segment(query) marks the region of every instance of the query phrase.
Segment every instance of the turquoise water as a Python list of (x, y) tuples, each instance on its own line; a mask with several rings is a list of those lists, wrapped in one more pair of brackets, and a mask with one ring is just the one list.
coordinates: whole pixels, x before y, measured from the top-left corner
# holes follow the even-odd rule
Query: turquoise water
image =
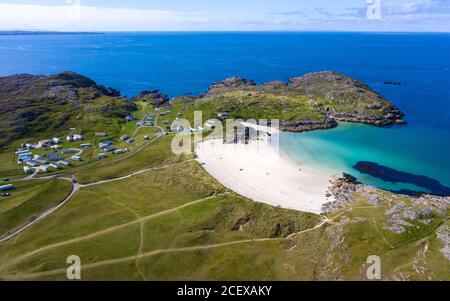
[(379, 128), (365, 125), (346, 123), (341, 123), (336, 129), (327, 130), (296, 134), (297, 133), (283, 133), (280, 142), (283, 152), (298, 162), (313, 167), (317, 167), (332, 175), (338, 175), (343, 172), (353, 175), (361, 182), (390, 190), (408, 189), (418, 191), (425, 191), (411, 184), (386, 182), (368, 175), (363, 175), (352, 168), (359, 161), (377, 162), (395, 169), (413, 174), (426, 176), (439, 180), (443, 185), (450, 186), (450, 174), (448, 168), (448, 149), (442, 149), (440, 139), (449, 134), (443, 131), (428, 131), (424, 128), (412, 131), (406, 126)]
[[(49, 74), (70, 70), (89, 76), (101, 84), (121, 90), (124, 95), (132, 96), (143, 90), (159, 89), (171, 96), (202, 93), (212, 82), (232, 76), (239, 76), (253, 79), (260, 83), (273, 80), (282, 80), (308, 72), (324, 70), (335, 70), (364, 81), (405, 112), (408, 125), (383, 128), (343, 124), (337, 129), (299, 134), (283, 134), (282, 149), (295, 160), (329, 169), (331, 173), (347, 172), (357, 177), (360, 181), (388, 189), (398, 189), (397, 185), (359, 174), (351, 168), (357, 161), (371, 161), (404, 171), (433, 178), (448, 186), (450, 182), (450, 72), (444, 71), (450, 68), (450, 34), (330, 33), (108, 33), (101, 35), (14, 36), (0, 36), (0, 76), (16, 73)], [(385, 80), (402, 82), (401, 86), (384, 85)]]

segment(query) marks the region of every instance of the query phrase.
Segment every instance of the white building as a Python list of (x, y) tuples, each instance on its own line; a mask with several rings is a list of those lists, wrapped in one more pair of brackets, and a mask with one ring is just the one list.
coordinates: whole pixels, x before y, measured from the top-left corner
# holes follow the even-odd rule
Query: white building
[(0, 186), (0, 191), (4, 191), (14, 189), (14, 186), (11, 184), (6, 184), (8, 185), (4, 185)]
[(26, 174), (32, 174), (33, 170), (28, 166), (24, 166), (23, 169)]
[(78, 141), (83, 140), (83, 136), (78, 134), (76, 134), (73, 136), (73, 140), (76, 141)]
[(51, 140), (53, 140), (53, 142), (59, 144), (57, 143), (61, 143), (61, 139), (57, 137), (55, 137)]
[(124, 152), (124, 150), (120, 149), (116, 150), (112, 153), (118, 155), (120, 154), (123, 154)]
[(39, 166), (40, 171), (44, 172), (48, 172), (49, 170), (48, 166), (44, 165), (40, 165), (42, 166)]
[(210, 128), (215, 127), (216, 125), (216, 121), (211, 119), (212, 120), (208, 120), (205, 124), (205, 127)]
[(27, 160), (26, 163), (28, 165), (34, 167), (38, 165), (36, 161), (32, 160)]
[(47, 146), (49, 141), (47, 140), (42, 140), (38, 142), (36, 147), (39, 148), (43, 148)]
[(35, 161), (42, 164), (46, 164), (50, 161), (49, 160), (41, 157), (37, 158), (35, 158)]
[(60, 169), (61, 168), (60, 165), (54, 162), (53, 162), (49, 164), (49, 166), (56, 169)]
[(57, 162), (59, 163), (58, 164), (69, 166), (70, 164), (71, 163), (67, 160), (61, 160)]
[(73, 141), (74, 140), (73, 136), (66, 136), (66, 140), (69, 142)]

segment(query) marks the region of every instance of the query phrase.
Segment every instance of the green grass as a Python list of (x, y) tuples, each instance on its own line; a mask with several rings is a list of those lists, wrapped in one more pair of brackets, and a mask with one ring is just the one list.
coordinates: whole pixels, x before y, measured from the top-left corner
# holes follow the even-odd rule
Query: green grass
[(234, 91), (210, 96), (196, 102), (185, 102), (181, 101), (175, 102), (174, 106), (179, 112), (183, 112), (183, 117), (193, 122), (194, 111), (202, 111), (204, 123), (211, 118), (217, 118), (218, 112), (229, 112), (229, 118), (246, 120), (251, 119), (278, 119), (281, 121), (310, 120), (322, 120), (327, 117), (322, 113), (318, 112), (307, 104), (310, 99), (293, 94), (267, 93), (243, 91)]
[[(263, 204), (255, 203), (233, 194), (222, 195), (225, 191), (223, 187), (215, 181), (195, 162), (186, 162), (181, 165), (150, 172), (125, 180), (82, 189), (72, 201), (51, 216), (39, 223), (39, 226), (23, 233), (15, 241), (0, 245), (0, 262), (7, 262), (15, 257), (54, 243), (80, 237), (119, 225), (191, 202), (213, 196), (217, 196), (155, 218), (145, 219), (142, 224), (132, 223), (107, 233), (74, 243), (62, 245), (33, 255), (11, 266), (7, 273), (40, 272), (64, 267), (67, 253), (75, 253), (80, 256), (85, 264), (111, 259), (137, 255), (141, 245), (139, 229), (143, 230), (142, 252), (146, 252), (160, 248), (192, 246), (254, 238), (271, 237), (275, 235), (282, 237), (294, 232), (312, 227), (319, 222), (318, 216), (310, 214), (275, 208)], [(136, 271), (131, 269), (128, 275), (121, 274), (122, 279), (134, 279)], [(243, 228), (236, 227), (244, 218)], [(282, 231), (276, 231), (278, 224), (282, 225)], [(56, 279), (62, 279), (60, 274)]]
[[(82, 162), (54, 174), (74, 175), (81, 184), (122, 177), (146, 169), (146, 171), (125, 179), (83, 188), (65, 206), (12, 240), (0, 245), (0, 279), (65, 280), (66, 257), (73, 254), (80, 256), (83, 264), (82, 276), (84, 280), (365, 280), (365, 263), (369, 255), (379, 255), (382, 259), (384, 280), (402, 277), (413, 280), (450, 279), (449, 264), (439, 251), (443, 247), (434, 232), (449, 220), (437, 217), (431, 224), (409, 221), (416, 226), (399, 235), (383, 229), (389, 217), (384, 212), (398, 201), (410, 202), (409, 198), (377, 190), (378, 196), (383, 200), (378, 207), (370, 206), (362, 193), (353, 195), (353, 209), (348, 208), (327, 217), (332, 220), (323, 227), (291, 237), (288, 235), (313, 228), (322, 221), (318, 215), (278, 208), (251, 201), (227, 190), (209, 175), (193, 160), (194, 156), (176, 156), (171, 151), (172, 135), (160, 138), (138, 152), (122, 160), (145, 143), (144, 136), (155, 137), (159, 129), (143, 127), (138, 129), (135, 122), (101, 121), (102, 129), (93, 123), (86, 123), (83, 132), (94, 147), (85, 151)], [(139, 119), (150, 112), (172, 111), (170, 115), (158, 117), (158, 126), (165, 120), (172, 122), (178, 117), (192, 120), (194, 110), (203, 110), (203, 121), (217, 117), (218, 112), (229, 111), (232, 118), (276, 118), (286, 121), (302, 119), (317, 120), (323, 119), (323, 113), (308, 104), (311, 99), (292, 90), (263, 92), (251, 88), (212, 95), (195, 103), (177, 100), (170, 109), (153, 110), (146, 102), (138, 102), (135, 114)], [(0, 199), (0, 229), (10, 230), (56, 202), (65, 189), (58, 186), (71, 183), (59, 181), (33, 181), (17, 183), (17, 190), (10, 199)], [(117, 148), (129, 148), (130, 153), (97, 161), (99, 139), (93, 136), (94, 130), (107, 131)], [(345, 110), (355, 99), (332, 105), (325, 97), (315, 97), (319, 107), (335, 105)], [(1, 153), (0, 160), (5, 162), (5, 172), (14, 172), (15, 164), (9, 153)], [(117, 139), (121, 134), (134, 135), (135, 142), (129, 145)], [(80, 142), (64, 143), (64, 148), (77, 147)], [(414, 269), (416, 263), (424, 267), (425, 272), (419, 273)], [(102, 118), (93, 110), (91, 117), (96, 122)], [(103, 97), (97, 104), (105, 105), (109, 100)], [(428, 248), (423, 256), (424, 245)]]
[[(329, 217), (333, 222), (321, 228), (286, 239), (290, 234), (312, 228), (321, 221), (317, 215), (288, 210), (250, 201), (227, 190), (204, 171), (198, 163), (173, 155), (169, 150), (170, 136), (161, 139), (129, 159), (110, 164), (100, 165), (97, 169), (81, 171), (75, 175), (83, 182), (93, 182), (152, 167), (160, 167), (129, 178), (81, 189), (68, 204), (15, 239), (0, 246), (0, 262), (12, 264), (0, 269), (0, 279), (64, 280), (67, 255), (78, 254), (85, 266), (82, 273), (83, 280), (319, 280), (365, 280), (364, 268), (368, 255), (379, 255), (382, 259), (384, 280), (406, 274), (411, 280), (449, 279), (448, 266), (439, 250), (442, 246), (435, 236), (435, 229), (445, 220), (439, 219), (429, 225), (421, 224), (417, 228), (398, 236), (382, 228), (388, 218), (384, 212), (399, 200), (408, 201), (408, 197), (398, 197), (380, 190), (376, 192), (383, 200), (378, 207), (370, 206), (363, 195), (355, 193), (352, 211), (348, 208)], [(426, 272), (419, 274), (412, 267), (416, 261), (426, 268)], [(429, 244), (429, 251), (422, 257), (418, 256), (425, 242)], [(23, 194), (32, 194), (35, 190), (30, 186)], [(35, 252), (18, 260), (14, 259)]]
[(35, 217), (46, 210), (55, 206), (67, 196), (71, 190), (72, 186), (68, 181), (58, 180), (45, 181), (38, 180), (30, 182), (22, 182), (14, 183), (15, 189), (11, 191), (11, 197), (0, 197), (0, 235), (3, 235), (11, 231)]
[(21, 167), (18, 165), (13, 151), (11, 150), (4, 152), (0, 153), (0, 167), (1, 165), (0, 173), (0, 177), (7, 177), (17, 175), (22, 171)]
[[(90, 183), (106, 179), (112, 179), (145, 169), (149, 170), (129, 178), (81, 189), (68, 204), (14, 239), (0, 246), (0, 279), (65, 280), (66, 257), (73, 254), (80, 256), (85, 267), (82, 272), (83, 280), (360, 280), (365, 279), (365, 263), (369, 255), (379, 255), (382, 259), (384, 279), (395, 279), (401, 276), (411, 280), (450, 279), (449, 265), (440, 252), (442, 245), (435, 235), (436, 228), (449, 221), (438, 217), (432, 224), (417, 223), (416, 227), (398, 235), (382, 229), (389, 217), (384, 212), (398, 201), (410, 202), (408, 197), (376, 190), (376, 194), (382, 199), (378, 207), (371, 206), (364, 194), (354, 193), (352, 208), (327, 216), (333, 221), (321, 228), (286, 239), (291, 234), (312, 228), (320, 222), (320, 216), (278, 208), (248, 200), (229, 191), (207, 174), (197, 162), (190, 160), (192, 156), (175, 156), (170, 150), (171, 135), (154, 142), (140, 152), (124, 160), (113, 162), (113, 158), (100, 162), (91, 162), (84, 171), (82, 166), (72, 168), (80, 183)], [(34, 182), (23, 182), (24, 187), (18, 187), (19, 194), (9, 203), (0, 203), (0, 215), (26, 204), (20, 200), (31, 199), (38, 190)], [(139, 145), (138, 137), (156, 132), (151, 128), (141, 128), (136, 137)], [(425, 268), (425, 272), (417, 273), (412, 265), (417, 263)], [(424, 245), (428, 243), (428, 251), (421, 255)]]
[(159, 139), (150, 145), (145, 150), (138, 153), (125, 160), (122, 160), (110, 165), (108, 161), (96, 165), (92, 168), (81, 171), (75, 173), (76, 178), (82, 183), (88, 183), (127, 175), (134, 172), (142, 170), (146, 168), (151, 168), (184, 161), (192, 158), (192, 156), (177, 156), (172, 153), (170, 147), (172, 136), (166, 136)]
[[(379, 206), (373, 206), (367, 203), (367, 198), (358, 193), (353, 195), (354, 201), (352, 210), (346, 209), (333, 216), (340, 216), (336, 221), (340, 223), (341, 227), (330, 227), (324, 236), (325, 241), (329, 245), (337, 241), (341, 241), (334, 250), (332, 260), (338, 268), (340, 279), (353, 280), (365, 279), (364, 266), (368, 256), (375, 255), (380, 256), (382, 260), (382, 271), (383, 279), (397, 279), (402, 277), (413, 280), (443, 279), (450, 279), (450, 273), (443, 271), (435, 265), (430, 264), (430, 259), (438, 257), (440, 262), (446, 266), (450, 266), (449, 262), (444, 259), (437, 249), (427, 251), (423, 257), (417, 254), (422, 247), (424, 242), (435, 241), (435, 231), (443, 222), (443, 218), (435, 217), (433, 222), (426, 224), (419, 221), (407, 221), (415, 226), (407, 228), (404, 233), (396, 234), (383, 228), (388, 224), (389, 215), (386, 215), (386, 211), (398, 202), (402, 201), (408, 204), (412, 202), (411, 197), (398, 195), (377, 189), (375, 193), (380, 200)], [(417, 273), (412, 264), (416, 262), (425, 267), (426, 271), (422, 274)]]

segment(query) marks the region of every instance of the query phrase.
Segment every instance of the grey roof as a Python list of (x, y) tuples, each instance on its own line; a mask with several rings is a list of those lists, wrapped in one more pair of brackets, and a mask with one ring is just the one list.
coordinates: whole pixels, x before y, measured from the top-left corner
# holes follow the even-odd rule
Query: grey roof
[(57, 161), (61, 160), (61, 156), (57, 153), (55, 153), (49, 152), (48, 154), (47, 152), (47, 157), (48, 157), (50, 161)]

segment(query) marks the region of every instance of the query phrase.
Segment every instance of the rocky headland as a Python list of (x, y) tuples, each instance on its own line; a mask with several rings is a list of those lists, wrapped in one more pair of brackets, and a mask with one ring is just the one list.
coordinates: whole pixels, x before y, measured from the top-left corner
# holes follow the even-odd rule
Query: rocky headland
[(183, 102), (192, 109), (208, 112), (214, 109), (214, 113), (221, 112), (227, 112), (229, 116), (236, 119), (269, 118), (280, 119), (280, 127), (282, 131), (299, 132), (337, 127), (339, 121), (355, 122), (378, 126), (382, 126), (405, 123), (402, 112), (377, 92), (373, 91), (367, 84), (336, 72), (326, 71), (322, 72), (310, 73), (300, 77), (290, 78), (288, 83), (280, 81), (274, 81), (258, 85), (255, 81), (237, 77), (233, 77), (213, 83), (205, 94), (194, 97), (184, 97), (174, 98), (175, 102)]

